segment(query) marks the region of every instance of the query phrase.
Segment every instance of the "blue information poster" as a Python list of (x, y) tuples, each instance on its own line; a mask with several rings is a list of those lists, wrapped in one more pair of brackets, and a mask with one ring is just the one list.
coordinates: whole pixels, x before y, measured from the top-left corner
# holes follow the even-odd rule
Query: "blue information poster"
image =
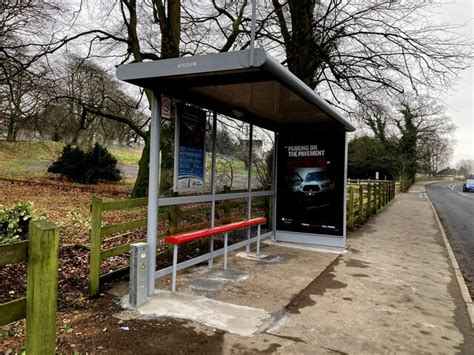
[(177, 104), (177, 111), (176, 134), (175, 136), (176, 142), (178, 148), (175, 152), (174, 192), (199, 190), (204, 187), (205, 169), (205, 142), (206, 120), (206, 111), (202, 110), (182, 104)]

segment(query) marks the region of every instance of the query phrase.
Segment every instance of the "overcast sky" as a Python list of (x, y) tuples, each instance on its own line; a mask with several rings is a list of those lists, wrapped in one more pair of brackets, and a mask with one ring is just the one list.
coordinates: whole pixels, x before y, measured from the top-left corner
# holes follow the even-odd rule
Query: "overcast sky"
[[(456, 163), (461, 159), (470, 159), (474, 160), (474, 112), (473, 108), (474, 88), (473, 84), (474, 80), (474, 70), (471, 68), (460, 73), (457, 85), (448, 93), (444, 99), (448, 107), (448, 115), (451, 116), (457, 127), (455, 137), (457, 141), (452, 163)], [(438, 16), (441, 22), (447, 22), (459, 24), (466, 24), (463, 33), (474, 39), (474, 27), (473, 29), (474, 9), (473, 0), (454, 0), (443, 5), (440, 9), (440, 13)]]

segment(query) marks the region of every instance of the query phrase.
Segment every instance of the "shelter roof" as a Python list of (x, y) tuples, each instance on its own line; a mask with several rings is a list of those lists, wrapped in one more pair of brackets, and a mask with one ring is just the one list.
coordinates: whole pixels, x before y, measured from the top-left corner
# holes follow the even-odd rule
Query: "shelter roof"
[(273, 59), (262, 49), (255, 49), (253, 66), (250, 62), (250, 50), (160, 60), (151, 62), (134, 63), (118, 66), (117, 76), (120, 80), (206, 108), (215, 110), (231, 117), (277, 131), (294, 127), (313, 126), (354, 131), (354, 126), (350, 123), (328, 103), (282, 65)]

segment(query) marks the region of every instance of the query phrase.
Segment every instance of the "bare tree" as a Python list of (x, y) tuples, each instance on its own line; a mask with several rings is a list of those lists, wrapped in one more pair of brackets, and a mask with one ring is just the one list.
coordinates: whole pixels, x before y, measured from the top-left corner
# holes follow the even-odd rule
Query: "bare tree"
[(0, 3), (0, 85), (13, 85), (13, 81), (17, 75), (21, 75), (24, 71), (29, 71), (30, 75), (35, 75), (35, 65), (39, 59), (43, 58), (49, 53), (51, 53), (65, 43), (63, 38), (60, 39), (55, 37), (58, 21), (54, 18), (63, 11), (59, 2), (53, 1), (46, 1), (28, 0), (24, 1), (6, 0)]
[(268, 15), (274, 20), (264, 19), (268, 23), (274, 23), (279, 29), (279, 36), (273, 33), (267, 38), (271, 42), (280, 42), (286, 56), (283, 62), (288, 64), (288, 68), (309, 86), (321, 92), (326, 92), (325, 96), (339, 106), (351, 112), (350, 107), (343, 102), (348, 98), (342, 93), (349, 93), (360, 102), (365, 102), (370, 99), (373, 92), (382, 90), (392, 94), (404, 93), (406, 87), (415, 92), (424, 88), (437, 89), (448, 86), (459, 71), (467, 67), (472, 57), (472, 41), (456, 34), (457, 26), (446, 24), (430, 24), (429, 19), (437, 5), (429, 1), (362, 0), (358, 1), (336, 0), (290, 0), (286, 1), (270, 0), (274, 10)]
[(361, 110), (358, 115), (358, 119), (368, 126), (376, 137), (384, 146), (387, 152), (395, 157), (392, 175), (401, 180), (401, 188), (404, 192), (413, 184), (417, 172), (423, 172), (428, 167), (430, 175), (435, 168), (449, 159), (452, 144), (451, 135), (455, 128), (450, 117), (446, 116), (444, 107), (437, 99), (426, 96), (418, 96), (414, 94), (405, 94), (395, 99), (379, 96), (378, 103), (371, 106), (362, 106)]
[(448, 136), (436, 134), (430, 134), (432, 135), (427, 135), (419, 140), (418, 149), (418, 172), (426, 174), (428, 178), (432, 178), (439, 171), (443, 168), (447, 167), (451, 159), (453, 152), (453, 146), (452, 139)]
[[(217, 21), (221, 18), (233, 18), (233, 25), (236, 29), (228, 37), (218, 50), (224, 51), (231, 49), (236, 41), (241, 30), (240, 23), (244, 21), (243, 10), (248, 2), (234, 2), (230, 5), (219, 6), (216, 1), (212, 3), (216, 14), (204, 18), (200, 20), (195, 11), (187, 11), (193, 5), (193, 1), (187, 1), (182, 4), (179, 0), (153, 0), (145, 2), (138, 2), (134, 0), (121, 0), (113, 4), (106, 10), (108, 15), (98, 14), (109, 19), (114, 18), (109, 27), (103, 25), (100, 30), (92, 30), (84, 32), (84, 35), (91, 35), (90, 48), (94, 48), (95, 42), (100, 42), (102, 49), (96, 52), (91, 51), (92, 56), (100, 56), (105, 47), (109, 56), (113, 55), (118, 59), (118, 63), (124, 63), (129, 61), (140, 62), (165, 58), (178, 57), (186, 54), (200, 52), (194, 44), (190, 51), (186, 46), (189, 31), (195, 31), (198, 27), (189, 25), (193, 23), (211, 21)], [(144, 196), (147, 192), (149, 149), (148, 130), (143, 126), (142, 137), (146, 143), (139, 164), (139, 170), (132, 196)], [(167, 142), (166, 137), (172, 138), (172, 134), (168, 132), (171, 128), (169, 122), (163, 120), (163, 141), (162, 164), (163, 169), (171, 169), (172, 163), (171, 142)], [(144, 91), (150, 105), (151, 99), (151, 93)], [(95, 114), (99, 115), (104, 112), (100, 110), (94, 110)], [(189, 45), (193, 44), (193, 41), (189, 41)], [(187, 28), (182, 26), (183, 21)], [(107, 114), (102, 116), (107, 118)], [(91, 112), (90, 108), (86, 109)]]
[[(71, 143), (75, 144), (83, 142), (87, 145), (91, 145), (95, 139), (112, 140), (120, 138), (127, 140), (131, 139), (138, 134), (127, 123), (132, 122), (137, 126), (146, 125), (147, 119), (140, 109), (138, 103), (125, 93), (116, 80), (102, 68), (92, 61), (79, 58), (75, 56), (70, 56), (62, 71), (61, 76), (57, 81), (59, 90), (53, 96), (53, 100), (66, 100), (68, 119), (71, 123), (68, 135), (71, 139)], [(123, 123), (117, 119), (113, 120), (96, 113), (97, 111), (129, 119)], [(141, 128), (140, 135), (144, 135)]]

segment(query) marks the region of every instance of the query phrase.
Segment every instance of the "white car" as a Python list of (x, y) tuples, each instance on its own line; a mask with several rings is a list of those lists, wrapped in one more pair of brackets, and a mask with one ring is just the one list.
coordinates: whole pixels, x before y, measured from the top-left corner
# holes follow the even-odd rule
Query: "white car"
[(299, 190), (301, 192), (308, 196), (312, 196), (320, 193), (334, 189), (334, 182), (329, 179), (328, 178), (325, 171), (321, 170), (314, 170), (316, 171), (311, 171), (307, 173), (303, 181), (300, 185)]

